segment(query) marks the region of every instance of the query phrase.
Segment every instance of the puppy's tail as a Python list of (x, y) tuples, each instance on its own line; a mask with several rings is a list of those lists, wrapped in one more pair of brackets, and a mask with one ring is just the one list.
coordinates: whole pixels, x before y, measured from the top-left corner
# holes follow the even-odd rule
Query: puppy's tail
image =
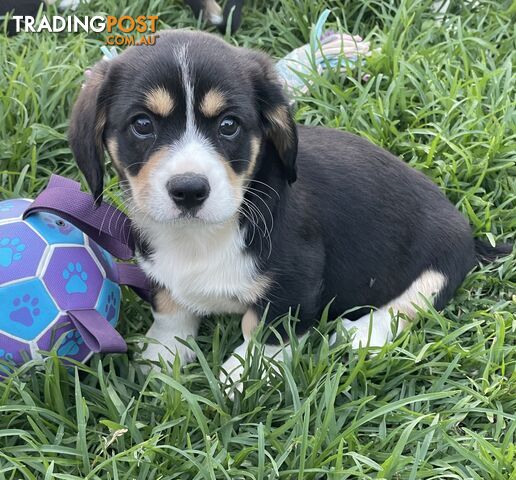
[(498, 258), (511, 254), (513, 249), (513, 245), (507, 243), (498, 245), (495, 247), (493, 247), (489, 244), (483, 241), (478, 239), (474, 239), (475, 252), (477, 260), (480, 262), (492, 262)]

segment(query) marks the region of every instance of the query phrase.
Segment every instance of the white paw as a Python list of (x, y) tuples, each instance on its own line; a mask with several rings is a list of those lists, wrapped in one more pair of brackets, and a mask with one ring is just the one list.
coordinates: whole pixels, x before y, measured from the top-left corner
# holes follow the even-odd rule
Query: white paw
[(219, 378), (222, 384), (226, 386), (225, 391), (229, 398), (233, 400), (234, 394), (234, 388), (240, 392), (243, 392), (243, 385), (241, 380), (244, 370), (243, 364), (247, 351), (248, 342), (245, 342), (238, 347), (224, 363), (221, 367)]
[[(142, 353), (142, 359), (159, 363), (160, 357), (168, 363), (173, 363), (177, 355), (179, 358), (182, 366), (195, 360), (196, 356), (195, 352), (178, 341), (176, 340), (166, 346), (159, 343), (148, 343), (146, 348)], [(152, 367), (160, 368), (153, 363)]]
[[(229, 358), (225, 361), (221, 368), (220, 381), (226, 386), (225, 391), (229, 398), (233, 399), (235, 389), (242, 393), (243, 389), (242, 377), (244, 372), (244, 361), (248, 353), (249, 340), (245, 340), (243, 344), (236, 348)], [(277, 361), (285, 361), (290, 358), (291, 353), (290, 345), (264, 345), (263, 350), (252, 348), (251, 354), (255, 355), (259, 354), (261, 356), (260, 360), (262, 375), (262, 379), (268, 379), (270, 371), (279, 372)]]
[(241, 380), (244, 370), (244, 368), (240, 360), (236, 356), (232, 355), (222, 366), (219, 378), (221, 382), (226, 386), (225, 391), (229, 398), (233, 400), (234, 394), (234, 388), (240, 392), (244, 391), (243, 390), (243, 385)]
[[(349, 332), (350, 337), (352, 341), (352, 347), (355, 349), (369, 345), (371, 347), (381, 347), (392, 340), (391, 323), (392, 319), (388, 312), (380, 311), (376, 311), (373, 315), (373, 323), (370, 335), (369, 333), (371, 316), (367, 314), (355, 321), (351, 321), (347, 319), (342, 320), (342, 327)], [(335, 343), (337, 334), (333, 333), (330, 338), (330, 345)]]

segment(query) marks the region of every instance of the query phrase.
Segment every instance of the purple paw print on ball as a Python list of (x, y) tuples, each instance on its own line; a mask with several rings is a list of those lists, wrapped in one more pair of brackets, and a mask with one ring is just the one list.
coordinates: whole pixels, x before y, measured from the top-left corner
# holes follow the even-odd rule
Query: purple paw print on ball
[(56, 229), (63, 235), (69, 235), (73, 230), (73, 226), (61, 219), (56, 219), (48, 215), (43, 215), (43, 219), (47, 227), (52, 229)]
[(12, 311), (9, 316), (11, 320), (22, 324), (26, 326), (31, 326), (34, 322), (34, 317), (37, 317), (41, 312), (39, 308), (38, 309), (39, 299), (36, 297), (32, 298), (29, 294), (25, 294), (22, 298), (19, 297), (14, 299), (12, 303), (14, 309)]

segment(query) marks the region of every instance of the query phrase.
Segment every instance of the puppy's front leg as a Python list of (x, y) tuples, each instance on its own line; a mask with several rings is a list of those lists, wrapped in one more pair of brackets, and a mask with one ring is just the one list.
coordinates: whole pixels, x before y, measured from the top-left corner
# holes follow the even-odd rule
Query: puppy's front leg
[(188, 363), (194, 360), (196, 356), (194, 352), (177, 339), (185, 339), (189, 336), (196, 336), (198, 331), (200, 320), (197, 316), (179, 306), (172, 298), (169, 291), (165, 289), (161, 289), (156, 293), (153, 303), (154, 307), (153, 311), (154, 323), (148, 331), (146, 336), (158, 342), (147, 344), (146, 350), (142, 352), (142, 357), (145, 359), (158, 362), (160, 356), (168, 362), (173, 362), (176, 355), (178, 355), (182, 364)]
[[(230, 398), (234, 395), (229, 389), (233, 384), (241, 392), (243, 389), (241, 378), (244, 371), (244, 362), (247, 356), (252, 353), (249, 349), (252, 331), (257, 327), (259, 319), (254, 310), (249, 309), (242, 318), (242, 322), (241, 327), (244, 338), (244, 342), (233, 351), (231, 355), (224, 363), (221, 368), (220, 377), (221, 382), (227, 385)], [(284, 360), (285, 355), (289, 355), (290, 347), (283, 345), (271, 345), (265, 344), (263, 354), (266, 359)], [(280, 356), (282, 352), (284, 356)]]

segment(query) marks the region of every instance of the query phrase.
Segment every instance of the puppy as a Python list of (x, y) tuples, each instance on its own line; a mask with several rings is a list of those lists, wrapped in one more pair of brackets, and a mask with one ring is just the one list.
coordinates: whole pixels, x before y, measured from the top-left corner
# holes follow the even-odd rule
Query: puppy
[[(162, 32), (154, 47), (132, 47), (111, 61), (98, 63), (73, 108), (69, 136), (74, 156), (97, 200), (103, 193), (104, 152), (106, 148), (126, 190), (128, 206), (138, 238), (138, 262), (155, 285), (153, 308), (154, 322), (147, 335), (161, 343), (149, 345), (143, 356), (150, 360), (181, 358), (184, 363), (193, 359), (195, 354), (178, 340), (197, 333), (202, 316), (217, 313), (241, 313), (244, 342), (222, 368), (236, 382), (243, 371), (238, 357), (245, 357), (250, 334), (262, 317), (266, 325), (299, 306), (299, 336), (313, 326), (329, 302), (331, 318), (349, 311), (343, 325), (354, 332), (354, 344), (382, 345), (390, 340), (393, 315), (403, 314), (397, 325), (401, 329), (428, 300), (441, 310), (480, 256), (490, 259), (511, 249), (507, 246), (495, 249), (473, 239), (469, 224), (439, 190), (424, 176), (384, 150), (355, 135), (332, 129), (295, 125), (271, 60), (264, 54), (230, 46), (214, 35), (185, 31)], [(264, 352), (272, 356), (280, 350), (272, 334)]]

